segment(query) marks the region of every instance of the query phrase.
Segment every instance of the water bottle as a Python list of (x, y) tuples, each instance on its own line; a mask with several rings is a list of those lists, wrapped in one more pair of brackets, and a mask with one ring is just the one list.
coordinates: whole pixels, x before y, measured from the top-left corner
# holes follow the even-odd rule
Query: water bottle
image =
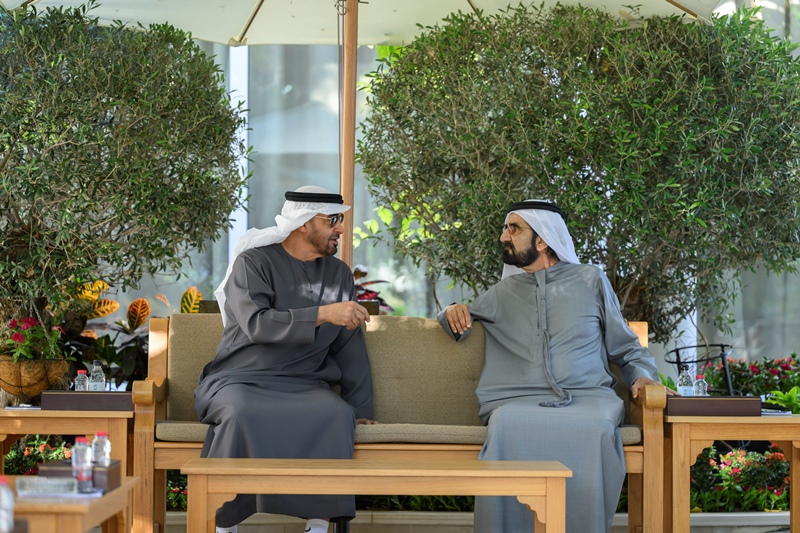
[(105, 374), (102, 367), (102, 361), (98, 360), (93, 360), (93, 367), (89, 379), (89, 391), (97, 392), (101, 392), (105, 390), (106, 381)]
[(111, 451), (111, 444), (108, 438), (107, 432), (96, 432), (95, 437), (92, 442), (92, 451), (93, 463), (99, 466), (103, 466), (107, 467), (110, 466), (111, 459), (110, 455)]
[(72, 452), (72, 463), (73, 477), (76, 478), (79, 492), (90, 492), (93, 490), (92, 471), (92, 449), (86, 437), (76, 437)]
[(682, 365), (680, 375), (679, 373), (677, 384), (677, 392), (682, 396), (686, 397), (690, 397), (694, 395), (694, 384), (692, 379), (688, 371), (688, 365)]
[(74, 381), (74, 391), (89, 391), (89, 382), (86, 370), (78, 370), (77, 375)]
[(12, 532), (14, 529), (14, 494), (9, 486), (7, 477), (3, 476), (0, 476), (0, 532), (5, 533)]
[(699, 397), (704, 396), (708, 396), (708, 385), (704, 378), (704, 375), (700, 374), (696, 376), (693, 388), (693, 392), (694, 396)]

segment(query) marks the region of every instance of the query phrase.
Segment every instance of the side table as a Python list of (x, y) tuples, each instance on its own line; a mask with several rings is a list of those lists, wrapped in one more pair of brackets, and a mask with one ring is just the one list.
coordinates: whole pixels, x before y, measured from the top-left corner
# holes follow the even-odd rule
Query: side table
[(790, 533), (800, 533), (800, 470), (798, 463), (800, 459), (800, 415), (787, 416), (738, 417), (690, 416), (665, 416), (665, 499), (664, 503), (665, 531), (690, 533), (690, 469), (703, 449), (712, 445), (715, 440), (754, 440), (771, 441), (782, 448), (785, 456), (790, 462), (790, 510)]
[[(134, 411), (66, 411), (44, 410), (20, 410), (0, 409), (0, 440), (4, 457), (17, 437), (29, 434), (91, 435), (99, 431), (107, 431), (111, 445), (111, 458), (120, 460), (123, 474), (132, 474), (127, 469), (133, 467), (129, 457), (128, 439), (131, 432)], [(0, 455), (0, 472), (3, 466), (3, 457)]]
[[(140, 482), (138, 477), (125, 477), (120, 486), (98, 498), (87, 499), (71, 498), (18, 498), (15, 504), (15, 518), (27, 520), (29, 533), (78, 533), (88, 531), (100, 525), (104, 533), (129, 533), (132, 529), (132, 512), (133, 492)], [(17, 479), (21, 476), (9, 476), (9, 482), (15, 486)]]

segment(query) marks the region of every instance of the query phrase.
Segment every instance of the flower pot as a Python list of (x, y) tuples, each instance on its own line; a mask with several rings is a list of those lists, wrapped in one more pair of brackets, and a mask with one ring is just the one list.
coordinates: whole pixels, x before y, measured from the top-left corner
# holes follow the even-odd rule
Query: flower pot
[(62, 359), (40, 360), (22, 360), (15, 363), (11, 356), (0, 356), (0, 388), (13, 395), (20, 396), (35, 396), (46, 390), (52, 385), (63, 379), (69, 368), (69, 363)]

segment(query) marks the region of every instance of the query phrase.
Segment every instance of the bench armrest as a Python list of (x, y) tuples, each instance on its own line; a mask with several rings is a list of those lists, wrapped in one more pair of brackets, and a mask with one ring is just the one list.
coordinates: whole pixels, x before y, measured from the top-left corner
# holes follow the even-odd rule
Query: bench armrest
[(659, 409), (663, 410), (666, 406), (666, 391), (665, 387), (657, 385), (647, 385), (640, 393), (639, 398), (631, 399), (632, 403), (637, 405), (638, 407), (646, 409)]
[(150, 405), (164, 403), (167, 393), (167, 383), (165, 380), (160, 386), (150, 379), (139, 380), (134, 381), (132, 389), (132, 397), (134, 405)]

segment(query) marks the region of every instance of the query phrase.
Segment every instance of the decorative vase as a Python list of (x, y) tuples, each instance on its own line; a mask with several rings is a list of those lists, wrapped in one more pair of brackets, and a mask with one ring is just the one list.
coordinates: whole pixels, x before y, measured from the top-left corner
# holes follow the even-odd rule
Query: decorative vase
[(11, 356), (0, 356), (0, 388), (13, 395), (20, 396), (35, 396), (46, 390), (63, 379), (69, 368), (68, 360), (59, 359), (21, 360), (15, 363)]

